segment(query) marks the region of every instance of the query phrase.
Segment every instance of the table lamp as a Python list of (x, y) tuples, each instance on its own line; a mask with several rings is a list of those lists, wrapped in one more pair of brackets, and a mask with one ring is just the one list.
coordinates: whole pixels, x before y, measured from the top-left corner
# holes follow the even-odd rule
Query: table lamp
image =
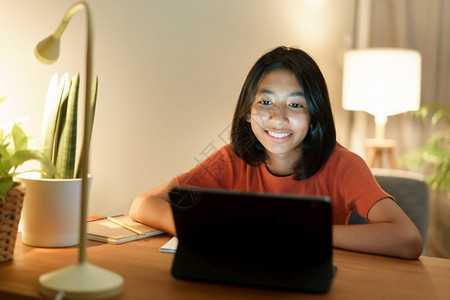
[(367, 139), (368, 147), (374, 147), (379, 150), (384, 148), (393, 150), (394, 141), (385, 139), (385, 129), (388, 116), (399, 114), (404, 112), (418, 110), (420, 103), (421, 79), (421, 57), (418, 51), (398, 48), (370, 48), (358, 50), (350, 50), (344, 54), (343, 91), (342, 99), (344, 110), (365, 111), (375, 116), (375, 139)]
[(92, 25), (90, 12), (87, 3), (83, 2), (77, 2), (68, 9), (57, 29), (54, 33), (38, 43), (35, 49), (35, 54), (38, 60), (47, 64), (53, 63), (58, 59), (59, 53), (59, 45), (60, 39), (68, 23), (74, 14), (83, 9), (86, 11), (87, 31), (86, 69), (85, 84), (85, 99), (84, 130), (82, 156), (82, 171), (81, 204), (79, 242), (79, 254), (78, 263), (67, 267), (44, 274), (39, 277), (40, 289), (42, 294), (48, 297), (53, 297), (59, 293), (63, 292), (66, 298), (91, 299), (113, 297), (121, 293), (123, 286), (123, 278), (119, 275), (91, 264), (86, 260), (86, 250), (87, 244), (86, 231), (88, 196), (89, 146), (90, 141), (88, 133), (90, 132), (90, 106), (92, 78)]
[(375, 138), (383, 139), (385, 136), (385, 127), (388, 116), (394, 115), (408, 111), (418, 110), (420, 105), (421, 73), (421, 58), (419, 52), (413, 50), (394, 48), (371, 48), (373, 49), (352, 50), (347, 52), (344, 57), (343, 92), (342, 100), (344, 109), (348, 110), (365, 111), (375, 116), (376, 130)]

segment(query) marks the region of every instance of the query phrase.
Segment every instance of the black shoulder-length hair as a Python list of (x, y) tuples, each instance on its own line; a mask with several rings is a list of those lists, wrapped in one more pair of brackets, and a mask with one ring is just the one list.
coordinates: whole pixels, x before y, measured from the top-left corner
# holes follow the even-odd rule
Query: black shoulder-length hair
[(336, 144), (336, 132), (326, 82), (317, 64), (307, 53), (299, 49), (281, 46), (267, 53), (260, 58), (251, 69), (243, 85), (233, 117), (231, 132), (231, 146), (235, 153), (247, 163), (254, 166), (264, 162), (267, 158), (266, 150), (255, 136), (248, 121), (259, 81), (264, 74), (275, 69), (285, 69), (293, 72), (305, 96), (307, 108), (310, 115), (310, 124), (308, 133), (299, 146), (303, 151), (302, 157), (296, 164), (294, 178), (299, 180), (311, 177), (323, 166), (333, 152)]

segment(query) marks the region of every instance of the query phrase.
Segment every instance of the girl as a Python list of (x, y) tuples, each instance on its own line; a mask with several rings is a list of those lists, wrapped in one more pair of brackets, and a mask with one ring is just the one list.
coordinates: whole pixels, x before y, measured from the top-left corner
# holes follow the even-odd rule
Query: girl
[[(334, 123), (326, 83), (320, 70), (311, 57), (301, 50), (287, 47), (278, 47), (261, 57), (249, 72), (240, 94), (232, 122), (230, 145), (226, 145), (190, 171), (173, 179), (162, 186), (139, 196), (134, 200), (129, 215), (136, 220), (175, 235), (175, 227), (167, 192), (176, 185), (260, 192), (325, 195), (333, 200), (333, 245), (343, 249), (414, 259), (420, 256), (422, 249), (422, 238), (414, 224), (394, 202), (392, 197), (380, 188), (368, 167), (362, 159), (337, 143)], [(351, 226), (346, 224), (353, 209), (368, 220), (369, 224)]]

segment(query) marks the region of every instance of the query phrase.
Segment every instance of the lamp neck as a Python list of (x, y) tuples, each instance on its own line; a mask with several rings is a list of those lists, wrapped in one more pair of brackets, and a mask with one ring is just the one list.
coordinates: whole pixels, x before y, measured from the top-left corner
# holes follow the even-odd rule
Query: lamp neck
[(385, 139), (385, 129), (387, 121), (387, 116), (383, 115), (375, 115), (375, 125), (376, 123), (375, 132), (375, 138), (378, 139)]
[(88, 9), (86, 3), (82, 2), (78, 2), (68, 9), (55, 32), (53, 33), (53, 37), (56, 39), (60, 39), (68, 23), (73, 16), (74, 15), (79, 11), (83, 9), (89, 10)]
[(92, 37), (93, 33), (92, 26), (92, 17), (87, 3), (82, 1), (76, 3), (68, 9), (53, 36), (56, 40), (60, 38), (73, 15), (82, 10), (85, 10), (86, 14), (87, 35), (86, 46), (86, 74), (85, 78), (84, 129), (81, 160), (81, 176), (82, 180), (81, 195), (80, 227), (79, 262), (81, 264), (86, 262), (86, 249), (87, 245), (86, 234), (86, 228), (88, 197), (88, 184), (89, 158), (91, 123), (91, 116), (90, 109), (91, 105), (92, 67), (92, 53), (93, 41)]

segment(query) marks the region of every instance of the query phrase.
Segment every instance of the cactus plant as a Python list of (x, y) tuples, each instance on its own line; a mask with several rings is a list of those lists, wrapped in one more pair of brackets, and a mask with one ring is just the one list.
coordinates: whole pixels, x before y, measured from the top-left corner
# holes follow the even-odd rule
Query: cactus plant
[[(66, 72), (62, 77), (58, 84), (58, 78), (56, 74), (52, 77), (49, 86), (44, 114), (43, 135), (43, 139), (42, 150), (46, 157), (52, 161), (56, 168), (55, 178), (62, 179), (80, 178), (80, 170), (82, 153), (79, 153), (78, 166), (75, 171), (76, 155), (77, 149), (76, 145), (77, 139), (77, 127), (78, 95), (80, 78), (77, 72), (70, 81)], [(90, 129), (92, 129), (95, 111), (97, 95), (98, 81), (96, 76), (92, 89)]]

